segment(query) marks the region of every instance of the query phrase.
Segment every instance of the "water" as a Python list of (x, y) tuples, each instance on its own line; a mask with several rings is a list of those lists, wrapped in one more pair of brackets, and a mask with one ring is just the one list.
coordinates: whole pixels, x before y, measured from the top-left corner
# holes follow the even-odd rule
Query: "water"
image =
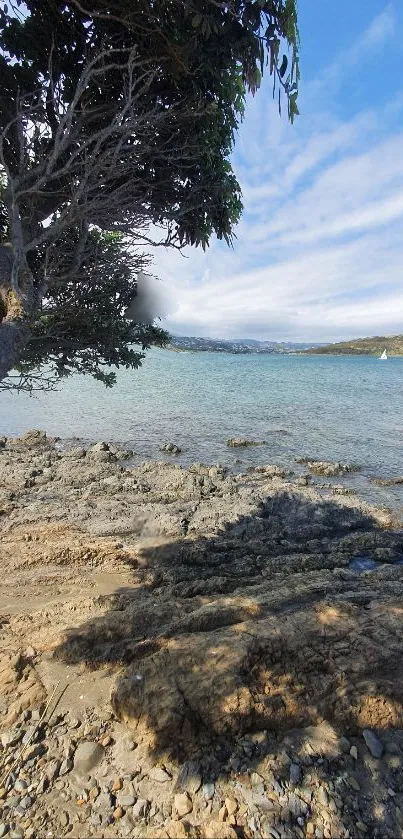
[[(195, 461), (210, 463), (220, 462), (238, 470), (260, 463), (275, 463), (301, 469), (293, 464), (294, 457), (304, 455), (327, 460), (345, 460), (361, 466), (361, 473), (337, 481), (358, 490), (364, 498), (403, 512), (403, 487), (374, 487), (368, 479), (376, 476), (389, 478), (403, 473), (402, 453), (403, 433), (403, 358), (393, 358), (382, 364), (374, 357), (234, 355), (214, 353), (179, 353), (153, 349), (148, 354), (141, 371), (119, 371), (117, 386), (110, 391), (88, 377), (76, 377), (65, 382), (58, 392), (30, 398), (24, 395), (0, 393), (0, 434), (16, 436), (33, 427), (45, 428), (50, 434), (66, 439), (77, 437), (86, 441), (105, 440), (122, 442), (132, 447), (140, 459), (163, 459), (158, 446), (167, 441), (179, 444), (184, 451), (175, 461), (185, 465)], [(230, 450), (225, 440), (233, 435), (267, 441), (267, 445), (259, 448)]]

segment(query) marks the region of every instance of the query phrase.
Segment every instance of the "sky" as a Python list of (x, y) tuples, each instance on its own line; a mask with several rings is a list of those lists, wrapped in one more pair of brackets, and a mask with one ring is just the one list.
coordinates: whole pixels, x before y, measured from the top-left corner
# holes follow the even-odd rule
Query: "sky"
[(284, 114), (281, 119), (271, 97), (271, 78), (264, 82), (256, 97), (250, 97), (233, 156), (233, 165), (243, 191), (244, 211), (232, 249), (214, 240), (205, 254), (201, 249), (186, 249), (184, 255), (160, 248), (155, 251), (155, 270), (175, 302), (162, 325), (174, 334), (221, 338), (250, 338), (297, 341), (334, 341), (363, 336), (403, 333), (403, 2), (332, 0), (299, 0), (301, 51), (300, 115), (291, 127)]

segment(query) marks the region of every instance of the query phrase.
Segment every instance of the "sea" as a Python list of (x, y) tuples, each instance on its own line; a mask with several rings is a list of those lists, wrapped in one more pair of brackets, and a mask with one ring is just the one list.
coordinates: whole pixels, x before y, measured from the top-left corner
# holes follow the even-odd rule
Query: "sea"
[[(353, 463), (360, 471), (332, 480), (350, 487), (365, 500), (391, 509), (403, 520), (403, 485), (380, 487), (372, 483), (373, 478), (390, 478), (403, 475), (403, 358), (389, 358), (386, 362), (366, 356), (275, 355), (177, 352), (152, 348), (139, 371), (118, 370), (116, 387), (109, 389), (89, 377), (77, 375), (63, 382), (57, 391), (31, 396), (0, 391), (0, 435), (17, 436), (32, 428), (43, 428), (51, 435), (60, 437), (60, 446), (98, 441), (118, 442), (134, 450), (133, 463), (151, 459), (168, 460), (187, 466), (194, 462), (222, 463), (234, 471), (244, 471), (255, 465), (276, 464), (292, 469), (298, 474), (305, 469), (294, 460), (301, 457)], [(230, 449), (225, 442), (234, 436), (265, 442), (262, 446), (244, 449)], [(176, 457), (161, 453), (160, 446), (168, 442), (176, 443), (183, 451)]]

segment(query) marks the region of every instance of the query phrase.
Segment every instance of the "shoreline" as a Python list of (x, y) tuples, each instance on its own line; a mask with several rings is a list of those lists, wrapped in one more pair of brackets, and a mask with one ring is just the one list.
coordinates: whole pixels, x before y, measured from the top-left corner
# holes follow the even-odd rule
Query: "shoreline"
[[(45, 736), (34, 741), (30, 757), (0, 801), (3, 822), (15, 829), (74, 836), (218, 837), (303, 835), (354, 836), (381, 830), (381, 836), (398, 836), (402, 782), (403, 726), (401, 659), (403, 575), (403, 532), (392, 515), (353, 496), (318, 488), (307, 478), (270, 464), (232, 475), (224, 467), (195, 464), (188, 469), (167, 461), (148, 461), (132, 468), (122, 449), (106, 442), (62, 451), (40, 434), (0, 448), (2, 482), (0, 495), (2, 652), (0, 656), (3, 762), (16, 754), (16, 746), (58, 681), (65, 691)], [(92, 742), (95, 764), (80, 762), (85, 741)], [(368, 729), (373, 733), (372, 749), (381, 753), (375, 758), (362, 733)], [(373, 561), (372, 570), (363, 572), (354, 560)], [(49, 782), (55, 760), (59, 768)]]

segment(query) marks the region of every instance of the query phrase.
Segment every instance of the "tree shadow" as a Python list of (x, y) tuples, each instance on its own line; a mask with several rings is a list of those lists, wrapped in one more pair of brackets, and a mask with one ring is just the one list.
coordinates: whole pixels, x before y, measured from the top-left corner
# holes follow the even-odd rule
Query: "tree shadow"
[[(105, 614), (69, 630), (54, 656), (69, 663), (84, 662), (90, 669), (106, 668), (117, 675), (111, 700), (115, 715), (130, 727), (155, 758), (179, 767), (182, 774), (196, 761), (204, 783), (231, 781), (257, 820), (254, 835), (261, 835), (263, 821), (277, 826), (292, 823), (305, 835), (306, 823), (322, 806), (315, 796), (323, 782), (331, 782), (334, 826), (358, 836), (400, 836), (402, 823), (403, 675), (402, 645), (403, 635), (403, 567), (397, 564), (403, 553), (403, 533), (397, 529), (383, 529), (373, 516), (339, 500), (313, 500), (295, 491), (281, 491), (262, 499), (255, 512), (228, 523), (212, 537), (198, 537), (187, 524), (187, 534), (175, 541), (160, 541), (142, 546), (132, 563), (133, 585), (104, 598)], [(381, 759), (372, 758), (361, 736), (368, 727), (381, 738), (385, 751)], [(378, 566), (372, 573), (356, 574), (349, 567), (352, 558), (372, 557)], [(300, 767), (300, 779), (290, 788), (290, 762)], [(262, 817), (262, 801), (270, 787), (276, 795)], [(342, 735), (359, 746), (359, 760), (347, 750)], [(253, 789), (251, 770), (261, 774), (263, 788)]]

